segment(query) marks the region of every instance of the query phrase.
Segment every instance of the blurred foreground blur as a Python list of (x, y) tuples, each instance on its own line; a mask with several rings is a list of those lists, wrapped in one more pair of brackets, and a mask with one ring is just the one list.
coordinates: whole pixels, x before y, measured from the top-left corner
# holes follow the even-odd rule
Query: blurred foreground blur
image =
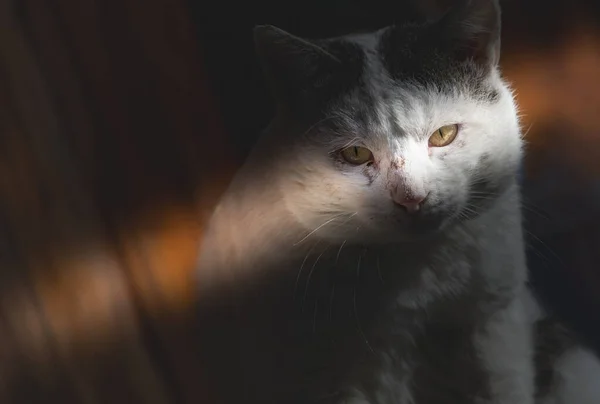
[[(342, 7), (331, 0), (271, 5), (241, 2), (208, 12), (206, 2), (173, 0), (130, 0), (95, 2), (88, 0), (0, 0), (0, 295), (0, 403), (213, 403), (203, 376), (211, 373), (211, 364), (202, 363), (196, 355), (203, 342), (194, 336), (199, 325), (194, 319), (194, 263), (202, 226), (210, 210), (271, 114), (271, 105), (253, 54), (251, 27), (258, 23), (272, 23), (299, 35), (322, 36), (392, 23), (394, 2), (349, 2)], [(525, 187), (525, 210), (533, 278), (550, 306), (568, 320), (596, 346), (600, 348), (600, 80), (600, 7), (592, 1), (504, 0), (504, 72), (518, 94), (528, 146)]]

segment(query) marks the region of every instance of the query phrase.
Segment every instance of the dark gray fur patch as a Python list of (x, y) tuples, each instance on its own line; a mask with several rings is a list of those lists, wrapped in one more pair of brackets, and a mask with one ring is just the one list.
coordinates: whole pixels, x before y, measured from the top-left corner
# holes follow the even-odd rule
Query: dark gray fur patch
[(541, 398), (545, 397), (552, 392), (553, 387), (557, 381), (555, 373), (555, 366), (558, 359), (568, 350), (576, 346), (576, 340), (569, 330), (554, 316), (550, 316), (540, 320), (536, 323), (534, 336), (535, 340), (535, 354), (534, 358), (536, 373), (536, 397)]
[(453, 92), (458, 88), (466, 91), (472, 97), (483, 102), (496, 102), (500, 96), (489, 80), (492, 66), (484, 63), (479, 63), (470, 58), (457, 57), (452, 43), (439, 38), (439, 31), (432, 34), (431, 27), (436, 24), (422, 23), (411, 23), (406, 25), (389, 27), (378, 31), (365, 34), (326, 39), (302, 40), (274, 28), (260, 28), (258, 45), (270, 81), (279, 103), (306, 128), (325, 129), (343, 136), (369, 133), (381, 125), (380, 119), (387, 119), (393, 131), (402, 134), (393, 117), (393, 111), (385, 111), (385, 106), (389, 107), (391, 99), (397, 99), (396, 85), (414, 85), (443, 92)]
[(377, 107), (389, 105), (389, 100), (398, 97), (394, 93), (393, 84), (409, 84), (436, 89), (441, 92), (452, 92), (459, 88), (466, 90), (470, 96), (480, 101), (493, 103), (499, 99), (499, 92), (490, 84), (489, 77), (491, 67), (481, 65), (469, 59), (459, 61), (449, 50), (445, 51), (443, 46), (427, 41), (420, 41), (420, 37), (426, 35), (426, 25), (407, 25), (400, 27), (393, 27), (367, 35), (373, 35), (376, 40), (359, 42), (349, 38), (332, 39), (316, 42), (340, 60), (352, 72), (343, 77), (333, 79), (328, 86), (313, 94), (311, 107), (318, 106), (318, 118), (330, 117), (320, 127), (349, 134), (368, 133), (381, 124), (378, 120), (389, 118), (388, 124), (396, 134), (401, 134), (401, 128), (398, 128), (392, 110), (386, 113)]
[(380, 118), (376, 108), (377, 102), (376, 96), (370, 91), (368, 85), (363, 78), (358, 82), (351, 95), (342, 99), (339, 99), (336, 103), (332, 105), (332, 111), (333, 113), (344, 117), (345, 125), (350, 129), (352, 134), (361, 133), (368, 133), (381, 124), (379, 121)]
[(412, 24), (401, 26), (397, 26), (386, 29), (382, 35), (378, 49), (385, 67), (392, 78), (397, 81), (402, 82), (409, 81), (424, 86), (437, 88), (440, 92), (451, 91), (457, 87), (466, 88), (474, 98), (488, 102), (496, 102), (499, 98), (499, 92), (490, 85), (487, 79), (490, 72), (490, 66), (482, 66), (469, 59), (461, 60), (455, 57), (451, 49), (441, 41), (435, 42), (428, 39), (429, 24)]
[(307, 40), (299, 38), (272, 26), (260, 26), (255, 29), (256, 48), (272, 91), (279, 105), (285, 110), (289, 111), (298, 119), (307, 123), (314, 123), (333, 100), (343, 98), (346, 93), (355, 88), (363, 75), (365, 52), (356, 44), (343, 39), (327, 40)]
[[(428, 310), (429, 322), (415, 340), (417, 344), (414, 354), (412, 392), (415, 403), (422, 404), (472, 404), (491, 399), (491, 391), (489, 375), (475, 346), (475, 337), (490, 314), (507, 305), (512, 295), (510, 291), (500, 290), (493, 292), (487, 291), (482, 278), (475, 273), (466, 288), (470, 292), (457, 297), (443, 299)], [(472, 263), (478, 262), (477, 256), (471, 256)]]
[(354, 90), (361, 85), (366, 67), (364, 50), (360, 48), (357, 44), (344, 40), (330, 40), (328, 41), (317, 41), (317, 45), (321, 46), (341, 61), (341, 65), (339, 69), (332, 72), (327, 72), (332, 76), (325, 85), (316, 89), (308, 89), (308, 102), (300, 106), (302, 108), (320, 115), (336, 100), (344, 99)]
[(435, 325), (427, 327), (423, 335), (417, 339), (417, 350), (418, 360), (413, 374), (412, 391), (414, 402), (421, 404), (469, 404), (478, 402), (483, 399), (490, 399), (491, 395), (489, 383), (489, 377), (483, 366), (475, 348), (473, 339), (476, 328), (471, 326), (455, 324), (453, 325)]

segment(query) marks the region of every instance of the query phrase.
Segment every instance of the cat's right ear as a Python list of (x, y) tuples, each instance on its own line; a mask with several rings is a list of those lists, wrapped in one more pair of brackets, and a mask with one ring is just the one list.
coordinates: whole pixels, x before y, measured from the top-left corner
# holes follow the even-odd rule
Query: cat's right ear
[(497, 66), (500, 58), (501, 26), (501, 13), (499, 0), (459, 0), (440, 20), (435, 26), (437, 30), (434, 35), (446, 42), (447, 47), (452, 49), (455, 56), (463, 59), (470, 58), (481, 65), (490, 66)]
[(256, 50), (272, 92), (278, 103), (294, 107), (308, 100), (311, 94), (326, 86), (336, 72), (342, 65), (339, 59), (318, 45), (307, 40), (292, 35), (278, 28), (268, 25), (262, 25), (254, 28), (254, 38)]

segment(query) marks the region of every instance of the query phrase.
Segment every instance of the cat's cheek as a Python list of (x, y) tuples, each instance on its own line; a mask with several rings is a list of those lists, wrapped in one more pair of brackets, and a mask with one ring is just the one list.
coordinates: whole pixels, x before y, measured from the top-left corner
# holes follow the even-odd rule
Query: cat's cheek
[(458, 140), (454, 142), (454, 144), (457, 148), (461, 148), (461, 149), (465, 147), (466, 145), (466, 144), (465, 140)]
[(431, 160), (435, 160), (444, 161), (448, 155), (449, 154), (447, 150), (442, 150), (439, 148), (430, 147), (428, 150), (429, 156)]
[(342, 172), (347, 171), (348, 165), (348, 164), (343, 161), (342, 160), (342, 159), (336, 156), (331, 158), (332, 164), (334, 168)]
[(444, 147), (438, 147), (440, 148), (433, 147), (429, 147), (428, 151), (431, 159), (436, 159), (440, 161), (446, 161), (448, 157), (456, 153), (465, 148), (466, 144), (465, 140), (458, 140)]
[(430, 159), (434, 158), (440, 160), (444, 160), (446, 156), (446, 153), (440, 153), (438, 150), (437, 152), (433, 149), (435, 148), (430, 147), (428, 150), (429, 155)]
[(370, 185), (374, 182), (377, 177), (379, 173), (379, 171), (374, 163), (373, 165), (369, 166), (365, 166), (363, 170), (363, 173), (369, 182), (368, 181), (368, 185)]

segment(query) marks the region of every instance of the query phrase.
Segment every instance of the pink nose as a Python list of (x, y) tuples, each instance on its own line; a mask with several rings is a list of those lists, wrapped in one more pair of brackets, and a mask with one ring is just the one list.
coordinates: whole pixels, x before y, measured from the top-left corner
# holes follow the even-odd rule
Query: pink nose
[(414, 213), (418, 212), (421, 208), (423, 201), (426, 199), (427, 195), (422, 196), (420, 195), (406, 195), (400, 198), (393, 197), (395, 203), (405, 208), (408, 213)]

